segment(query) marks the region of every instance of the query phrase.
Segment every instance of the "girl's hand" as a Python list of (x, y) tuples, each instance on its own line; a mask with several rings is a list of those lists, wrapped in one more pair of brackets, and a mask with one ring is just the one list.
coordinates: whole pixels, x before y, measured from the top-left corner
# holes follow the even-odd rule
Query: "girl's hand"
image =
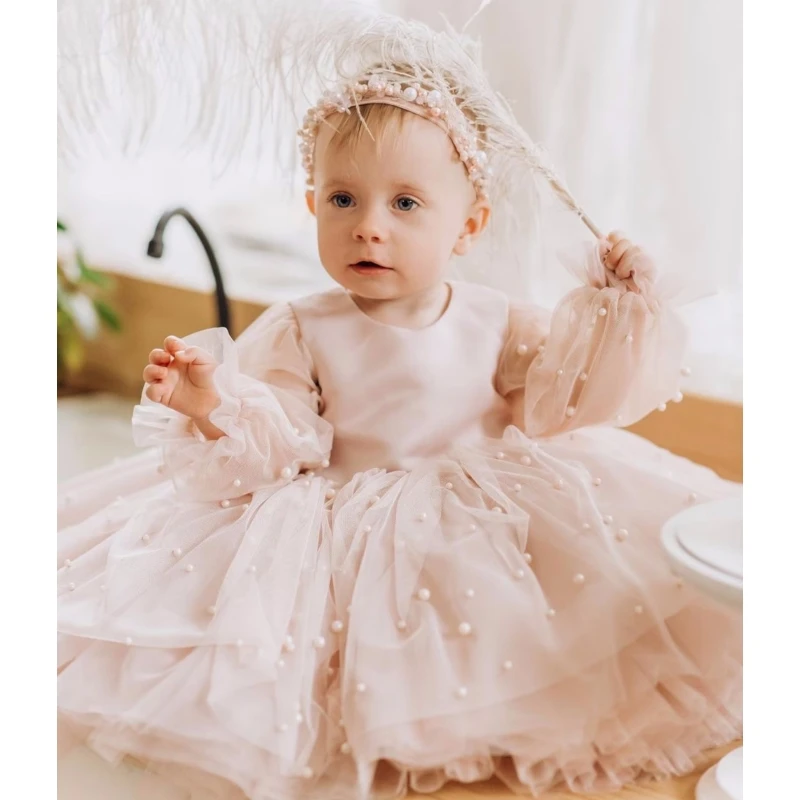
[(165, 339), (163, 349), (155, 349), (150, 353), (148, 366), (143, 370), (143, 378), (147, 386), (145, 393), (150, 400), (160, 403), (196, 421), (204, 420), (221, 403), (213, 381), (213, 376), (217, 363), (208, 352), (198, 347), (188, 347), (185, 342), (172, 335)]
[(605, 265), (616, 274), (619, 279), (625, 280), (637, 273), (650, 274), (653, 270), (653, 262), (649, 255), (641, 248), (632, 244), (632, 242), (625, 238), (621, 232), (615, 230), (607, 238), (611, 248), (604, 260)]

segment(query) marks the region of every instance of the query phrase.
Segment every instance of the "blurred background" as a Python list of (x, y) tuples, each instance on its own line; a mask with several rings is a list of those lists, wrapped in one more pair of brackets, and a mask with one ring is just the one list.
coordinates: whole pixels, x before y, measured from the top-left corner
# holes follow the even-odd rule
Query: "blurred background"
[[(546, 144), (573, 193), (603, 230), (621, 229), (654, 253), (663, 272), (702, 289), (703, 297), (683, 310), (692, 337), (684, 401), (641, 429), (675, 451), (712, 463), (705, 450), (726, 448), (720, 471), (741, 478), (742, 306), (742, 47), (742, 4), (724, 0), (492, 0), (467, 30), (483, 41), (483, 59), (495, 87), (504, 94), (533, 138)], [(135, 137), (135, 116), (151, 113), (144, 100), (123, 91), (103, 108), (95, 130), (74, 141), (76, 156), (59, 164), (58, 190), (59, 370), (59, 480), (132, 451), (129, 414), (141, 390), (141, 373), (149, 351), (171, 332), (180, 335), (219, 324), (221, 307), (227, 307), (235, 336), (268, 305), (321, 290), (330, 285), (317, 259), (314, 225), (302, 198), (303, 177), (289, 160), (258, 157), (286, 137), (283, 120), (243, 120), (246, 143), (234, 164), (224, 164), (200, 146), (185, 150), (186, 105), (166, 102), (159, 110), (159, 122), (145, 142), (123, 151), (117, 144)], [(368, 4), (442, 28), (444, 16), (459, 30), (482, 3), (459, 0), (374, 0)], [(531, 277), (530, 299), (549, 308), (574, 284), (558, 264), (546, 264)], [(172, 218), (147, 251), (162, 214), (181, 207), (192, 219)], [(226, 292), (221, 300), (210, 262), (216, 261)], [(59, 101), (69, 102), (70, 81), (62, 82)], [(713, 435), (713, 442), (698, 442), (697, 436)]]

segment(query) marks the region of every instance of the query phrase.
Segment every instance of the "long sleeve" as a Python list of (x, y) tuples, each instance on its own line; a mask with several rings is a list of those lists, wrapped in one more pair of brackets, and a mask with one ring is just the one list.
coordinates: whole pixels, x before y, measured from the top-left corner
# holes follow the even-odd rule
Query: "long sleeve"
[(303, 342), (292, 309), (287, 306), (277, 306), (264, 313), (234, 342), (223, 328), (203, 331), (186, 338), (187, 343), (207, 349), (219, 363), (213, 377), (222, 402), (208, 417), (226, 435), (215, 441), (206, 440), (186, 417), (143, 397), (133, 414), (134, 439), (139, 446), (160, 446), (163, 451), (165, 464), (182, 499), (201, 501), (221, 501), (233, 499), (290, 479), (301, 469), (320, 465), (329, 455), (333, 439), (332, 427), (319, 416), (321, 401), (311, 358)]
[(511, 308), (507, 340), (498, 366), (497, 389), (510, 400), (515, 423), (530, 436), (549, 436), (582, 427), (603, 424), (630, 425), (677, 395), (686, 340), (684, 324), (660, 296), (652, 275), (640, 274), (622, 282), (606, 269), (601, 259), (605, 249), (601, 242), (588, 253), (584, 265), (584, 285), (570, 292), (558, 305), (550, 318), (542, 310), (517, 306)]

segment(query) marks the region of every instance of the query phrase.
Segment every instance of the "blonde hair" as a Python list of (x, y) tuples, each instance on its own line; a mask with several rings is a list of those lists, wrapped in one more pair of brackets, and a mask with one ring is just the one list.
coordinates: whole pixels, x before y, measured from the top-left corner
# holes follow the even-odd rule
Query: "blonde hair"
[[(335, 152), (340, 153), (344, 152), (352, 156), (365, 136), (373, 140), (378, 154), (388, 138), (398, 135), (409, 116), (414, 113), (400, 107), (384, 103), (370, 103), (351, 108), (349, 114), (338, 113), (328, 118), (324, 124), (329, 124), (335, 133), (329, 138), (325, 148), (333, 147)], [(451, 159), (456, 162), (461, 162), (458, 152), (453, 144)]]

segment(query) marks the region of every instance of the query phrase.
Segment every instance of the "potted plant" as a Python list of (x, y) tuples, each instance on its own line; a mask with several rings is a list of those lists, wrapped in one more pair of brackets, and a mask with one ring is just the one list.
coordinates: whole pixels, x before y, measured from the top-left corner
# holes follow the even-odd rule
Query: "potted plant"
[(79, 370), (84, 362), (86, 341), (96, 338), (103, 328), (116, 332), (122, 327), (118, 315), (104, 298), (111, 281), (104, 275), (88, 266), (79, 248), (72, 241), (66, 226), (58, 219), (57, 224), (58, 237), (57, 274), (57, 356), (59, 393), (63, 390), (70, 376)]

